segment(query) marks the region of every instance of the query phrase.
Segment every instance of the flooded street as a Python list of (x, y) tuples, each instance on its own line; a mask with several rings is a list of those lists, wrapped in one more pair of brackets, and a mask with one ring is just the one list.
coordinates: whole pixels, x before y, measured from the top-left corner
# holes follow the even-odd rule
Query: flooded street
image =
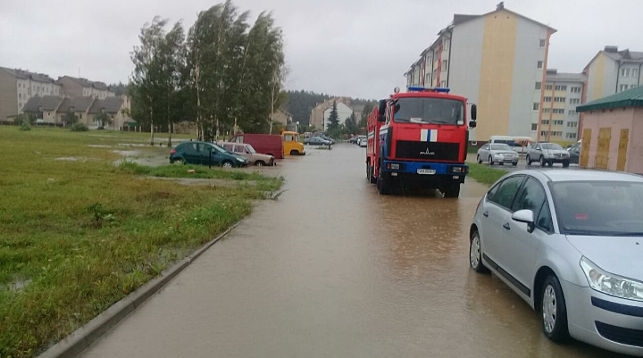
[(350, 144), (337, 144), (331, 151), (306, 147), (307, 156), (283, 159), (277, 167), (261, 168), (266, 174), (285, 176), (284, 192), (277, 199), (259, 203), (254, 212), (224, 239), (213, 246), (132, 314), (85, 352), (85, 357), (561, 357), (612, 357), (616, 355), (576, 342), (561, 346), (548, 341), (541, 331), (537, 314), (494, 276), (475, 274), (468, 266), (468, 228), (476, 206), (486, 187), (468, 179), (457, 199), (444, 199), (438, 194), (394, 196), (382, 196), (365, 178), (364, 149)]

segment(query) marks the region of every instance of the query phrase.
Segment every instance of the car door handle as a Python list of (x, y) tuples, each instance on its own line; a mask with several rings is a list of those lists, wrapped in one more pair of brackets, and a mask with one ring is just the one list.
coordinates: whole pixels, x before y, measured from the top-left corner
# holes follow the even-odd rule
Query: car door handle
[(507, 230), (510, 230), (510, 226), (509, 223), (506, 223), (502, 225), (503, 228)]
[(487, 211), (485, 211), (485, 213), (484, 211), (482, 215), (485, 217), (488, 217), (489, 215)]

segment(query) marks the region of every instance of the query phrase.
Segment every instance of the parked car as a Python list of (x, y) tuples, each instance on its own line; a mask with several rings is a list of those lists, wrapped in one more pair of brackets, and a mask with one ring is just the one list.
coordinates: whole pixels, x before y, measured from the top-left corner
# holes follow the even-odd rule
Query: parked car
[(539, 162), (541, 166), (547, 165), (551, 167), (554, 163), (562, 163), (563, 167), (568, 167), (570, 163), (570, 153), (563, 148), (559, 144), (546, 142), (537, 142), (528, 149), (526, 157), (527, 165), (529, 165), (533, 162)]
[(359, 135), (357, 139), (356, 144), (361, 147), (366, 147), (367, 145), (367, 136), (365, 135)]
[(184, 164), (191, 164), (212, 165), (226, 167), (244, 167), (248, 165), (248, 159), (228, 151), (216, 144), (210, 142), (196, 141), (189, 141), (180, 144), (170, 151), (169, 159), (170, 163), (180, 162)]
[(481, 164), (484, 160), (490, 165), (497, 163), (501, 165), (505, 163), (511, 163), (514, 167), (518, 164), (519, 159), (519, 155), (510, 145), (503, 143), (486, 143), (478, 149), (477, 156), (477, 162)]
[(477, 207), (470, 230), (470, 267), (477, 272), (491, 271), (539, 314), (545, 336), (556, 342), (566, 341), (569, 337), (612, 351), (643, 357), (643, 228), (643, 221), (640, 216), (643, 211), (643, 177), (635, 174), (592, 170), (556, 170), (528, 169), (510, 173), (498, 180), (481, 199)]
[(228, 151), (242, 156), (248, 160), (249, 164), (253, 164), (257, 166), (272, 166), (276, 164), (274, 156), (257, 152), (250, 144), (246, 143), (224, 142), (217, 143)]
[(319, 136), (313, 136), (304, 139), (304, 144), (311, 145), (321, 145), (328, 146), (332, 145), (332, 142), (323, 138)]

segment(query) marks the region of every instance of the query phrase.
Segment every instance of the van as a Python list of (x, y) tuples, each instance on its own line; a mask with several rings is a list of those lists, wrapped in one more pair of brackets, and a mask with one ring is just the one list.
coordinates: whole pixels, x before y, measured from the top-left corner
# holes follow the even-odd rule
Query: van
[(299, 133), (292, 131), (283, 131), (282, 134), (283, 148), (283, 152), (284, 156), (287, 155), (305, 155), (304, 144), (300, 140)]
[(270, 155), (277, 159), (283, 159), (283, 152), (284, 154), (282, 135), (263, 134), (244, 133), (240, 134), (236, 134), (231, 142), (244, 143), (249, 143), (258, 153), (262, 153)]

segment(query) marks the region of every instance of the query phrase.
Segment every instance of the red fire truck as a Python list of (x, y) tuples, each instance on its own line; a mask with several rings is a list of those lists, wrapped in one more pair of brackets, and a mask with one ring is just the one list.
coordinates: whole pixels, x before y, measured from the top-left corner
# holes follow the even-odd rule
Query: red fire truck
[(467, 127), (467, 98), (450, 94), (447, 88), (428, 88), (409, 87), (407, 92), (401, 93), (398, 88), (389, 99), (379, 101), (379, 105), (368, 116), (368, 132), (366, 162), (366, 175), (369, 182), (377, 184), (378, 191), (382, 194), (390, 194), (395, 184), (404, 188), (432, 188), (439, 189), (445, 197), (458, 197), (468, 169), (465, 163), (469, 133), (469, 127), (474, 128), (476, 124), (476, 104), (471, 105), (471, 119)]

